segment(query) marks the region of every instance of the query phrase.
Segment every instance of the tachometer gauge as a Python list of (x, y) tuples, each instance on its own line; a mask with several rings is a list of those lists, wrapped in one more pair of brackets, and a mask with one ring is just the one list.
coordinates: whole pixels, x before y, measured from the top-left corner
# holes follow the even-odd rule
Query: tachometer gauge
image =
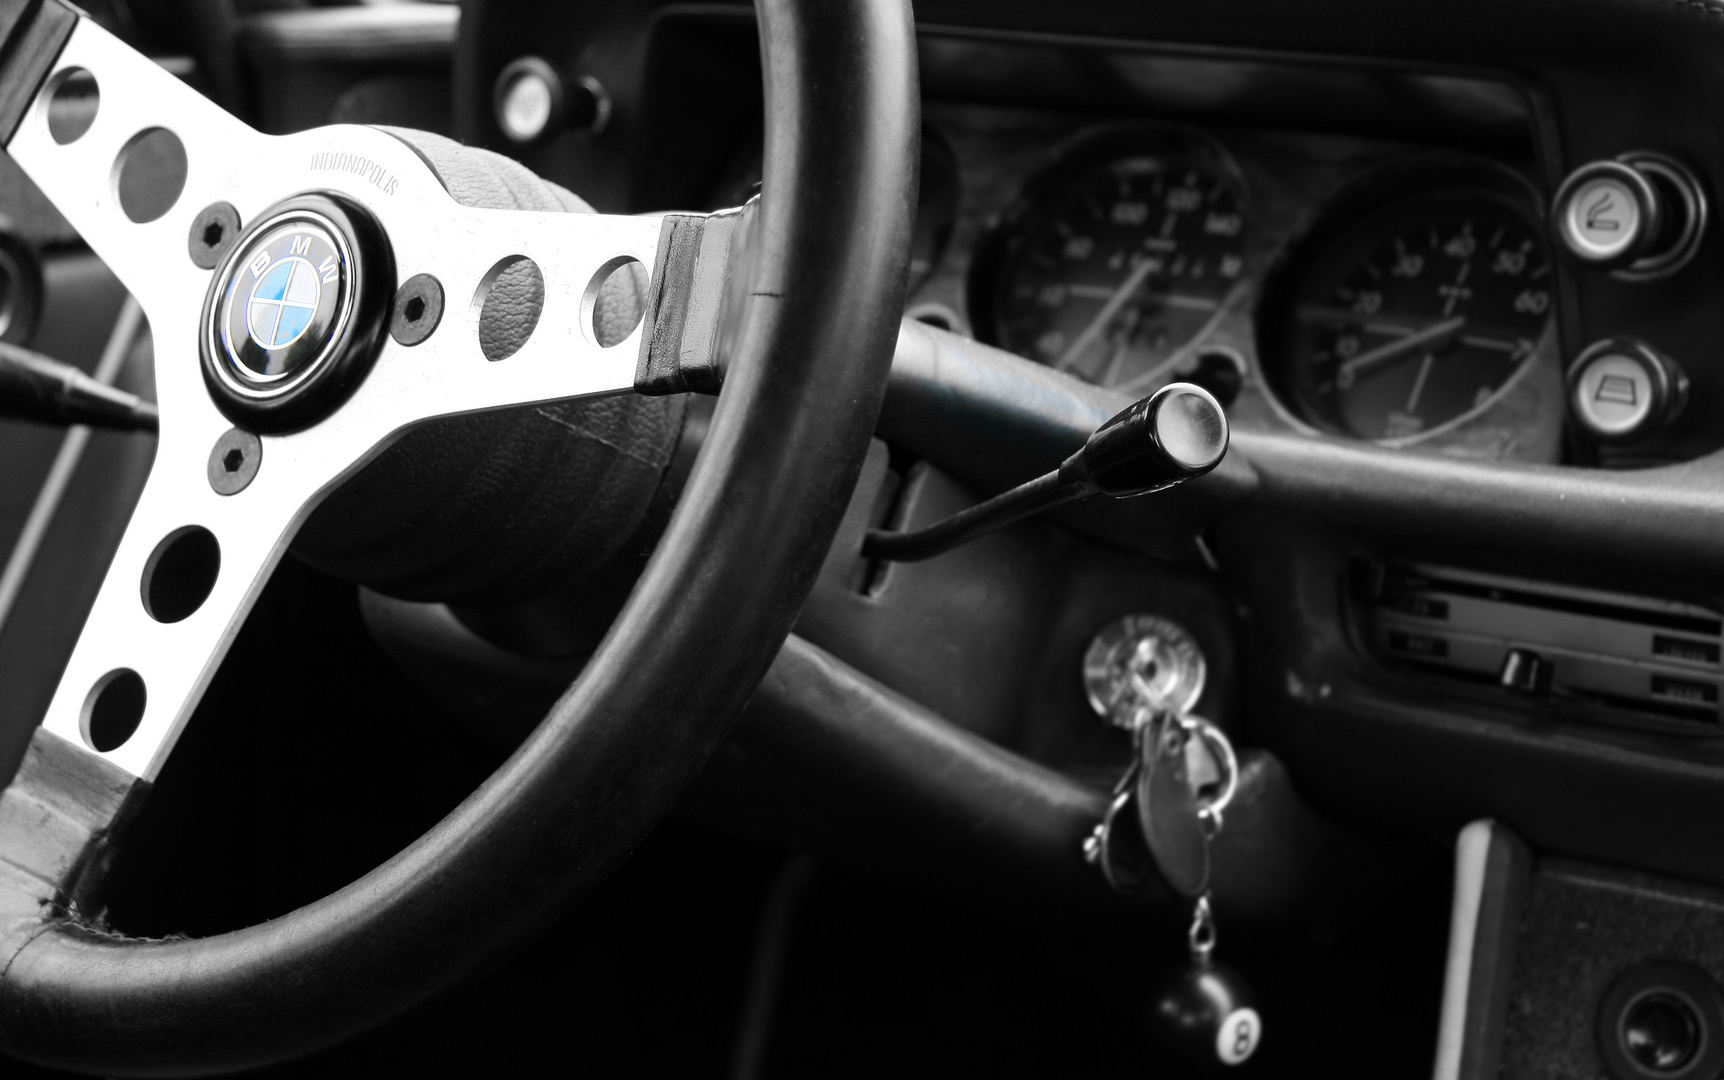
[(1031, 186), (1002, 220), (978, 258), (971, 289), (971, 314), (982, 337), (1006, 349), (1094, 382), (1145, 393), (1174, 378), (1174, 369), (1187, 359), (1182, 350), (1214, 323), (1242, 277), (1248, 216), (1245, 192), (1237, 170), (1218, 145), (1193, 134), (1155, 129), (1113, 129), (1087, 140)]
[(1319, 239), (1319, 249), (1285, 270), (1287, 296), (1267, 305), (1279, 383), (1295, 411), (1317, 427), (1386, 444), (1410, 441), (1454, 426), (1491, 406), (1535, 356), (1551, 324), (1554, 287), (1540, 220), (1514, 192), (1484, 187), (1429, 189), (1381, 205)]

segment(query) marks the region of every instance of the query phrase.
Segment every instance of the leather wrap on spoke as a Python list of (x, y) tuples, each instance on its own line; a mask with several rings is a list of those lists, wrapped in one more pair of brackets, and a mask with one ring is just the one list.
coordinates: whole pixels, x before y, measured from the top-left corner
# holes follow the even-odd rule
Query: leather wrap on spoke
[(0, 1046), (18, 1056), (113, 1076), (233, 1070), (304, 1053), (372, 1026), (531, 940), (586, 895), (663, 817), (720, 741), (784, 640), (839, 524), (874, 424), (897, 333), (913, 207), (919, 117), (913, 30), (907, 5), (879, 0), (760, 0), (767, 107), (766, 175), (750, 303), (740, 312), (736, 357), (701, 456), (663, 540), (624, 611), (580, 678), (517, 752), (450, 816), (388, 863), (336, 894), (268, 924), (203, 940), (131, 941), (57, 913), (56, 897), (43, 895), (25, 912), (15, 891), (0, 908)]
[[(321, 504), (294, 540), (295, 553), (321, 570), (399, 597), (486, 606), (524, 601), (638, 549), (649, 549), (662, 515), (648, 516), (678, 441), (685, 399), (627, 395), (442, 419), (409, 432)], [(462, 146), (438, 135), (391, 131), (418, 151), (457, 201), (474, 207), (592, 213), (585, 201), (500, 154)], [(546, 285), (518, 263), (494, 283), (479, 329), (486, 355), (508, 355), (525, 343), (533, 331)], [(645, 284), (622, 272), (611, 277), (596, 304), (596, 321), (619, 341), (638, 323), (645, 300)]]

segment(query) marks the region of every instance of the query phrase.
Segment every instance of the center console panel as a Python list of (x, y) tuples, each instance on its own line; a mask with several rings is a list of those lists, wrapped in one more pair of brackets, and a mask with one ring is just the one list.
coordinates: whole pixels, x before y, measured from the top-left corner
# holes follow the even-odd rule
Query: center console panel
[(1496, 822), (1478, 822), (1464, 829), (1458, 846), (1455, 905), (1437, 1070), (1437, 1080), (1540, 1080), (1547, 1077), (1599, 1077), (1611, 1080), (1715, 1080), (1724, 1069), (1724, 891), (1575, 861), (1540, 856)]

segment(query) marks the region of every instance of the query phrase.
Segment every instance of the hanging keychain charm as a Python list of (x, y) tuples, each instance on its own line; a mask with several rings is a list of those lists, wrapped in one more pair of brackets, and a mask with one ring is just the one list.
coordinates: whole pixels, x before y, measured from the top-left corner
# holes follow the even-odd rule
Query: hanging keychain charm
[(1210, 898), (1206, 893), (1197, 900), (1188, 934), (1190, 958), (1187, 966), (1163, 979), (1149, 1005), (1149, 1025), (1156, 1040), (1194, 1062), (1238, 1066), (1252, 1057), (1261, 1041), (1262, 1023), (1250, 986), (1238, 972), (1212, 959), (1217, 936)]

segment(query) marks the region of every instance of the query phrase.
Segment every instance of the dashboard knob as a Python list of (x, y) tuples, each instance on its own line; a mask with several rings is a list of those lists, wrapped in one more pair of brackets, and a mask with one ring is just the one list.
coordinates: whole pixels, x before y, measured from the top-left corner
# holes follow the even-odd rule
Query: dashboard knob
[(1608, 443), (1637, 442), (1677, 418), (1686, 402), (1689, 381), (1677, 362), (1634, 337), (1603, 340), (1587, 348), (1571, 366), (1567, 378), (1569, 412), (1577, 423), (1594, 441)]
[(1707, 214), (1706, 197), (1691, 173), (1673, 158), (1639, 150), (1611, 160), (1589, 162), (1572, 171), (1560, 187), (1553, 204), (1554, 228), (1568, 254), (1576, 261), (1593, 268), (1612, 271), (1623, 280), (1649, 280), (1674, 273), (1691, 259), (1703, 238)]
[(550, 64), (538, 57), (528, 56), (516, 59), (504, 68), (494, 84), (493, 107), (498, 128), (512, 141), (523, 146), (541, 141), (561, 130), (572, 129), (598, 133), (608, 121), (611, 105), (602, 85), (588, 75), (569, 85)]

